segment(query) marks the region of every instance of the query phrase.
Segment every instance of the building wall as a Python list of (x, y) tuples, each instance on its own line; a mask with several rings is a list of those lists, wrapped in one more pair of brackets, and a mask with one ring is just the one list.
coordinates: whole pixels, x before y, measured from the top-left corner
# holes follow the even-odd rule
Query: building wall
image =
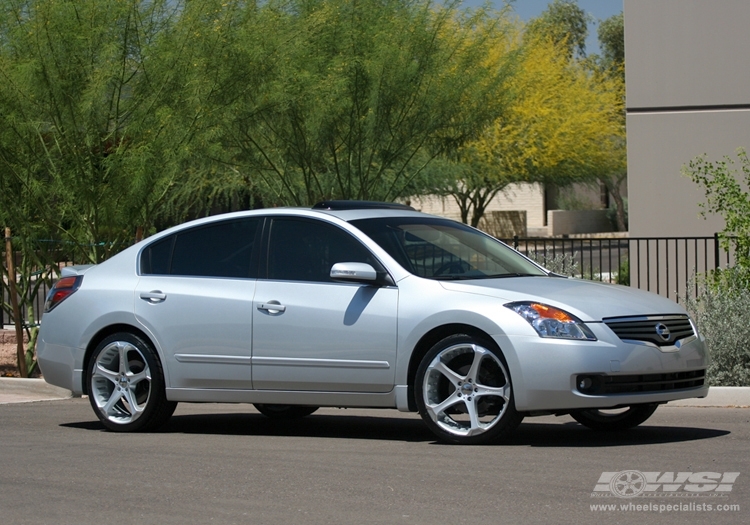
[[(498, 211), (525, 210), (527, 214), (527, 227), (531, 230), (545, 228), (545, 220), (544, 191), (542, 184), (513, 184), (495, 198), (487, 208), (487, 212)], [(460, 211), (453, 197), (441, 197), (430, 195), (431, 196), (414, 197), (410, 198), (411, 205), (420, 211), (453, 219), (460, 220)]]
[(698, 203), (705, 200), (701, 189), (681, 173), (681, 167), (697, 156), (705, 154), (713, 161), (727, 155), (734, 157), (737, 147), (750, 147), (750, 33), (750, 2), (742, 0), (624, 0), (627, 108), (629, 216), (631, 237), (666, 236), (697, 236), (710, 235), (724, 227), (721, 217), (700, 218)]

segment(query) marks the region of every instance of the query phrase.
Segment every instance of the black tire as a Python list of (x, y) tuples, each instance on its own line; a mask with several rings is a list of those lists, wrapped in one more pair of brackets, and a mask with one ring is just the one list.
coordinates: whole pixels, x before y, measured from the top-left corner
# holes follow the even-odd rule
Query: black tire
[(658, 406), (658, 404), (631, 405), (624, 410), (615, 411), (611, 411), (596, 409), (592, 409), (573, 411), (570, 415), (579, 423), (593, 430), (602, 431), (620, 431), (629, 429), (637, 426), (643, 423), (654, 413)]
[(273, 404), (254, 404), (255, 408), (263, 415), (272, 419), (282, 420), (299, 419), (305, 417), (315, 412), (320, 407), (312, 406), (289, 405)]
[(513, 431), (521, 423), (523, 416), (516, 411), (512, 391), (512, 384), (507, 365), (502, 354), (493, 342), (462, 334), (445, 338), (432, 347), (423, 358), (417, 371), (414, 389), (418, 411), (427, 426), (441, 441), (460, 444), (482, 444), (495, 443)]
[(154, 430), (166, 423), (175, 410), (177, 403), (168, 401), (166, 397), (163, 371), (159, 358), (150, 343), (131, 333), (122, 332), (111, 335), (99, 343), (91, 357), (86, 377), (90, 402), (98, 418), (108, 430), (120, 432), (129, 432)]

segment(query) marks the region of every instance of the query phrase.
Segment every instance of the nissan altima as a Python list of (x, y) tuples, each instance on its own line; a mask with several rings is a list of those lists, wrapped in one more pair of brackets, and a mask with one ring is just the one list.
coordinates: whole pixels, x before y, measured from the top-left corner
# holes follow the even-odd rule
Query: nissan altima
[(442, 441), (466, 444), (497, 442), (514, 430), (526, 416), (567, 413), (580, 423), (595, 430), (622, 430), (642, 424), (660, 405), (673, 400), (706, 396), (708, 356), (704, 342), (686, 311), (673, 301), (638, 289), (564, 277), (551, 273), (499, 241), (464, 224), (418, 212), (404, 205), (355, 201), (327, 201), (308, 209), (286, 208), (247, 211), (203, 218), (160, 232), (95, 266), (67, 267), (47, 297), (37, 348), (39, 364), (46, 382), (86, 395), (103, 426), (112, 431), (154, 431), (170, 418), (178, 402), (250, 403), (270, 418), (301, 418), (321, 407), (393, 408), (419, 413), (427, 426)]

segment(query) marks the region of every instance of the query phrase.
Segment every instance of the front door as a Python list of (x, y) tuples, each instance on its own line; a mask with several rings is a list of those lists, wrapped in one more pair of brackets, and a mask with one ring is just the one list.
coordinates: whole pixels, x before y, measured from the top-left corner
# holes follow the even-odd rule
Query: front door
[(395, 373), (398, 288), (335, 282), (329, 278), (331, 266), (338, 262), (366, 262), (380, 270), (380, 264), (358, 240), (339, 227), (320, 221), (282, 217), (271, 221), (268, 256), (265, 269), (261, 264), (261, 275), (268, 277), (257, 282), (253, 307), (253, 385), (255, 389), (302, 391), (355, 392), (387, 392), (393, 388)]

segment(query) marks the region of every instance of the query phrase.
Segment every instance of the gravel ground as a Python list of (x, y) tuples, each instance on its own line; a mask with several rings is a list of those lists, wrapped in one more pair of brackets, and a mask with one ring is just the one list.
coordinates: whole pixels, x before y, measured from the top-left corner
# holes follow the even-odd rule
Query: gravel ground
[(0, 377), (19, 377), (16, 358), (16, 345), (4, 343), (0, 345)]
[[(0, 330), (0, 377), (20, 377), (17, 365), (17, 361), (16, 357), (17, 353), (15, 331), (11, 329), (4, 329)], [(26, 344), (26, 336), (24, 336), (24, 349)], [(33, 377), (39, 377), (38, 371)]]

